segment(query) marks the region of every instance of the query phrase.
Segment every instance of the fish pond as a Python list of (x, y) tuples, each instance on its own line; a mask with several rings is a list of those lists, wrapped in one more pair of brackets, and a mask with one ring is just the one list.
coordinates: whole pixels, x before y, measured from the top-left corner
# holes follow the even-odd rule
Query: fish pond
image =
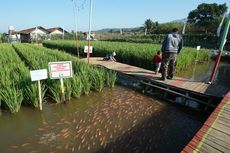
[[(0, 117), (0, 148), (2, 153), (40, 153), (48, 152), (63, 153), (67, 152), (88, 153), (139, 153), (162, 152), (179, 152), (187, 144), (202, 125), (208, 114), (204, 114), (147, 96), (133, 90), (120, 86), (116, 86), (113, 88), (106, 88), (101, 92), (93, 92), (88, 96), (83, 96), (78, 99), (73, 99), (66, 103), (57, 104), (47, 103), (43, 104), (43, 111), (40, 112), (36, 109), (31, 109), (31, 107), (22, 107), (20, 111), (15, 115), (5, 112), (1, 112)], [(198, 80), (204, 80), (205, 74), (210, 73), (212, 64), (197, 65), (195, 70), (184, 72), (183, 76), (189, 78), (193, 77)]]
[(65, 104), (45, 104), (42, 112), (29, 108), (23, 107), (21, 111), (16, 115), (3, 113), (0, 122), (0, 142), (1, 152), (15, 152), (20, 153), (29, 152), (33, 153), (40, 152), (77, 152), (81, 153), (94, 152), (125, 152), (151, 152), (155, 151), (162, 152), (178, 152), (192, 137), (201, 126), (203, 121), (200, 116), (186, 111), (182, 109), (164, 102), (146, 96), (124, 87), (117, 86), (113, 89), (107, 88), (100, 93), (91, 93), (90, 96), (83, 96), (79, 99), (73, 100)]

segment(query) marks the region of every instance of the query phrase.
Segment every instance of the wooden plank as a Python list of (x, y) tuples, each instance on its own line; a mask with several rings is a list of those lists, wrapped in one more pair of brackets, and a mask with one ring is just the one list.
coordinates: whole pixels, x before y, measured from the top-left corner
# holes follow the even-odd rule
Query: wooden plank
[(194, 83), (197, 85), (195, 87), (190, 90), (197, 92), (200, 92), (202, 88), (202, 83)]
[(197, 87), (199, 85), (196, 83), (189, 82), (186, 84), (188, 85), (182, 88), (192, 91), (195, 91), (193, 89)]
[(205, 93), (207, 91), (208, 87), (208, 85), (204, 84), (202, 84), (202, 86), (200, 90), (201, 93)]
[[(207, 137), (205, 138), (211, 140), (221, 145), (226, 146), (230, 146), (230, 142), (229, 139), (230, 141), (230, 136), (222, 132), (218, 131), (214, 129), (211, 129), (209, 132)], [(202, 130), (200, 131), (195, 135), (199, 137), (203, 137), (204, 136), (206, 132), (203, 132)]]
[(207, 145), (208, 144), (203, 143), (202, 147), (194, 150), (200, 153), (222, 153), (222, 152), (216, 149), (211, 146)]
[[(228, 119), (228, 118), (222, 114), (214, 113), (213, 112), (212, 116), (209, 117), (207, 121), (212, 120), (216, 120), (216, 116), (218, 116), (218, 118), (221, 118), (229, 120)], [(215, 115), (215, 116), (214, 117), (214, 115)]]
[[(230, 117), (230, 111), (227, 110), (229, 109), (225, 109), (223, 108), (221, 109), (219, 110), (221, 110), (221, 114), (226, 115), (224, 116)], [(218, 109), (220, 108), (216, 108)]]
[(228, 119), (229, 119), (230, 116), (229, 113), (226, 113), (222, 111), (222, 112), (218, 114), (219, 113), (213, 112), (213, 115), (217, 115), (223, 118)]
[(196, 92), (203, 93), (202, 91), (203, 87), (202, 88), (202, 83), (197, 83), (196, 85), (198, 86), (191, 89), (191, 90)]
[(219, 115), (224, 116), (222, 117), (229, 118), (230, 116), (230, 112), (225, 109), (222, 109), (216, 108), (216, 111), (213, 112), (213, 114), (218, 114), (219, 112)]
[[(207, 140), (207, 136), (206, 139), (202, 141), (201, 149), (203, 146), (203, 145), (207, 145), (207, 147), (212, 148), (218, 151), (223, 152), (230, 152), (230, 149), (225, 147), (226, 146), (223, 146), (215, 142), (215, 139), (214, 142), (208, 139)], [(197, 137), (199, 136), (195, 136), (195, 139), (199, 138)]]
[[(229, 112), (230, 114), (230, 108), (225, 107), (221, 108), (225, 111)], [(219, 108), (218, 106), (217, 108)], [(226, 104), (226, 106), (227, 106), (227, 105)]]
[[(217, 129), (217, 130), (221, 131), (226, 134), (229, 134), (230, 128), (230, 127), (224, 125), (217, 122), (215, 122), (215, 123), (212, 127), (213, 129)], [(206, 122), (205, 125), (209, 126)]]
[[(222, 116), (218, 116), (218, 119), (215, 121), (217, 122), (225, 125), (230, 127), (230, 119), (228, 118), (223, 118)], [(229, 132), (230, 134), (230, 131)]]
[(230, 108), (230, 103), (229, 105), (230, 101), (228, 101), (228, 102), (224, 107), (229, 110)]

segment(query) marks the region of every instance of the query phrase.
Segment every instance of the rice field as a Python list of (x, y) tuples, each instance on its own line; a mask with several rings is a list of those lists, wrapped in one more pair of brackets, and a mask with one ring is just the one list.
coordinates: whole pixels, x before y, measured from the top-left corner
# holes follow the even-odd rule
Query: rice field
[[(116, 73), (111, 71), (106, 70), (102, 68), (95, 67), (84, 62), (74, 57), (69, 54), (56, 50), (48, 49), (44, 47), (27, 44), (16, 44), (12, 46), (8, 44), (2, 44), (0, 47), (0, 61), (1, 65), (0, 70), (0, 79), (1, 77), (0, 86), (0, 96), (1, 108), (10, 110), (10, 112), (15, 113), (20, 110), (21, 104), (30, 105), (37, 107), (39, 106), (38, 91), (37, 83), (30, 80), (30, 70), (48, 69), (48, 62), (63, 61), (72, 61), (73, 73), (74, 73), (73, 77), (68, 79), (64, 79), (65, 89), (65, 97), (69, 100), (73, 97), (79, 97), (83, 94), (88, 95), (92, 90), (100, 92), (106, 86), (110, 87), (114, 87), (115, 82), (116, 78)], [(62, 102), (60, 88), (60, 81), (47, 79), (48, 80), (42, 81), (42, 99), (44, 103), (47, 98), (51, 98), (54, 102), (58, 103)]]
[(29, 75), (29, 70), (17, 55), (12, 46), (7, 44), (2, 44), (4, 45), (0, 45), (0, 66), (1, 64), (0, 71), (0, 97), (1, 107), (3, 108), (7, 108), (11, 111), (10, 112), (14, 113), (18, 112), (23, 101), (23, 96), (25, 93), (25, 89), (27, 88), (29, 89), (28, 85)]
[[(117, 61), (124, 63), (125, 63), (148, 69), (152, 69), (152, 62), (151, 62), (153, 57), (156, 53), (158, 51), (161, 49), (161, 45), (157, 44), (132, 43), (122, 42), (116, 42), (98, 41), (94, 41), (90, 43), (93, 47), (93, 52), (91, 56), (99, 56), (104, 57), (106, 54), (111, 53), (114, 51), (116, 52), (116, 57)], [(205, 49), (201, 49), (197, 57), (197, 53), (196, 48), (184, 47), (180, 54), (179, 54), (177, 62), (177, 71), (183, 70), (188, 68), (189, 66), (194, 65), (195, 61), (202, 62), (207, 60), (210, 59), (210, 53)], [(58, 40), (54, 41), (47, 41), (42, 44), (46, 47), (63, 50), (67, 52), (72, 54), (77, 55), (76, 46), (76, 42), (74, 41), (69, 41)], [(84, 55), (83, 50), (84, 46), (87, 45), (87, 41), (80, 41), (79, 44), (82, 57), (87, 55)]]

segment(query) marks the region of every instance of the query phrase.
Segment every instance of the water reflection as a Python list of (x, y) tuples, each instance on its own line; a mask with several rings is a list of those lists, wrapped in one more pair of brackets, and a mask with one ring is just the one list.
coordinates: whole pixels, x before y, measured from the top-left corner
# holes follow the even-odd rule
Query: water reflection
[(101, 94), (93, 93), (88, 96), (84, 96), (80, 99), (74, 100), (66, 104), (50, 105), (44, 105), (44, 112), (39, 112), (30, 108), (23, 108), (18, 114), (14, 115), (5, 114), (1, 117), (0, 124), (0, 143), (1, 152), (29, 152), (33, 153), (40, 152), (76, 152), (80, 153), (101, 152), (122, 152), (126, 153), (131, 152), (151, 152), (155, 151), (160, 152), (178, 152), (191, 139), (193, 135), (201, 126), (201, 122), (197, 119), (175, 107), (163, 102), (147, 97), (129, 89), (121, 87), (117, 87), (113, 89), (105, 89)]

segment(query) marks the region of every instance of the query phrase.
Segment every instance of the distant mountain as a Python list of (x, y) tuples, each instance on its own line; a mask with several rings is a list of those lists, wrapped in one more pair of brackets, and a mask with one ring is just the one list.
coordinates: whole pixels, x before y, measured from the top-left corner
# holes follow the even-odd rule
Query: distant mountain
[(143, 31), (143, 27), (136, 27), (134, 28), (108, 28), (95, 31), (93, 32), (120, 32), (121, 29), (123, 32), (136, 32)]
[[(122, 29), (123, 32), (142, 32), (144, 31), (144, 27), (135, 27), (133, 28), (107, 28), (99, 30), (93, 31), (94, 32), (120, 32), (120, 29)], [(161, 24), (174, 23), (185, 23), (183, 22), (187, 19), (185, 18), (181, 19), (179, 19), (164, 23)]]
[(166, 23), (184, 23), (184, 20), (185, 22), (187, 18), (182, 18), (184, 19), (179, 19), (168, 22)]

